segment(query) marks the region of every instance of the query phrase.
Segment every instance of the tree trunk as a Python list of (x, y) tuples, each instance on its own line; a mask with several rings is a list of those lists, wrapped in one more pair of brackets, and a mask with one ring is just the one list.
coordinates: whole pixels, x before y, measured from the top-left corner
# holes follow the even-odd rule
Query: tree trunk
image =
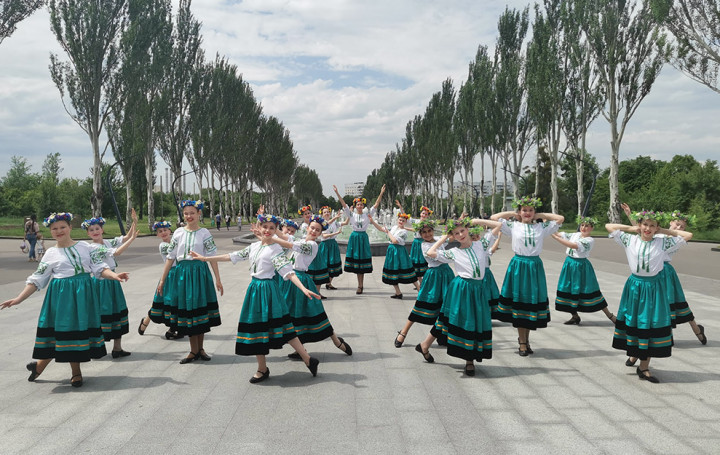
[(91, 133), (91, 143), (93, 151), (93, 193), (91, 197), (91, 206), (93, 217), (102, 217), (102, 212), (103, 195), (102, 188), (102, 163), (99, 148), (99, 135)]
[[(155, 221), (155, 216), (154, 212), (155, 208), (154, 204), (153, 171), (153, 165), (152, 160), (154, 155), (150, 154), (151, 155), (146, 154), (144, 158), (145, 167), (146, 185), (147, 206), (148, 222), (149, 228), (153, 225)], [(160, 177), (162, 181), (162, 174)], [(162, 200), (161, 203), (162, 206)]]

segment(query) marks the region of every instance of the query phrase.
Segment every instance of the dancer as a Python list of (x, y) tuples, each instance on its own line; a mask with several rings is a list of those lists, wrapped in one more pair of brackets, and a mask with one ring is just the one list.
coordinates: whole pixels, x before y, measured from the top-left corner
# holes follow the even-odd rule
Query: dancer
[[(421, 246), (423, 242), (423, 238), (420, 234), (414, 227), (415, 223), (420, 223), (428, 219), (433, 213), (431, 209), (425, 206), (421, 206), (420, 211), (420, 219), (409, 218), (407, 223), (414, 228), (407, 230), (415, 230), (413, 242), (411, 246), (410, 256), (419, 283), (422, 284), (422, 282), (424, 275), (428, 269), (428, 263)], [(394, 201), (402, 213), (406, 213), (401, 203), (397, 200)]]
[(265, 360), (270, 349), (280, 349), (286, 342), (295, 349), (314, 377), (317, 375), (319, 360), (310, 356), (296, 334), (287, 306), (273, 277), (277, 273), (289, 280), (302, 291), (306, 297), (319, 299), (319, 295), (307, 289), (293, 271), (291, 262), (282, 252), (276, 232), (281, 219), (269, 214), (259, 214), (258, 218), (259, 226), (254, 228), (262, 240), (253, 243), (242, 250), (218, 256), (208, 257), (192, 252), (192, 256), (196, 259), (213, 263), (220, 261), (230, 261), (234, 264), (242, 260), (251, 260), (250, 267), (252, 280), (246, 292), (239, 320), (235, 351), (236, 355), (255, 355), (258, 363), (257, 373), (250, 378), (249, 382), (255, 384), (268, 379), (270, 374)]
[[(625, 284), (619, 306), (612, 345), (614, 349), (624, 350), (629, 357), (626, 366), (634, 366), (635, 362), (640, 358), (640, 366), (635, 370), (639, 377), (652, 383), (658, 383), (659, 379), (652, 375), (649, 370), (650, 359), (654, 357), (670, 357), (673, 345), (672, 322), (667, 281), (662, 271), (668, 254), (672, 253), (692, 238), (692, 233), (686, 231), (659, 228), (659, 224), (664, 218), (664, 213), (644, 210), (631, 215), (637, 226), (607, 223), (605, 227), (618, 244), (624, 247), (631, 273)], [(656, 237), (656, 234), (664, 234), (670, 237)]]
[(590, 235), (597, 223), (596, 219), (589, 217), (578, 217), (577, 221), (580, 231), (568, 235), (562, 231), (551, 236), (561, 244), (567, 247), (565, 260), (559, 277), (555, 302), (555, 310), (569, 313), (573, 316), (563, 324), (568, 325), (579, 325), (581, 320), (578, 312), (590, 313), (602, 310), (608, 319), (615, 323), (616, 317), (609, 311), (608, 306), (600, 290), (594, 269), (588, 258), (594, 245), (594, 240)]
[(386, 187), (384, 184), (382, 187), (380, 193), (374, 206), (370, 208), (367, 214), (363, 211), (367, 202), (365, 198), (360, 197), (353, 199), (354, 212), (352, 212), (339, 193), (337, 187), (333, 185), (334, 190), (343, 207), (343, 210), (347, 218), (351, 220), (353, 231), (348, 241), (344, 271), (356, 274), (357, 277), (358, 287), (355, 294), (363, 294), (364, 273), (372, 273), (373, 270), (369, 239), (366, 231), (370, 221), (368, 216), (375, 216)]
[[(673, 329), (678, 324), (689, 323), (693, 332), (703, 346), (707, 344), (707, 339), (703, 325), (697, 324), (693, 313), (689, 307), (681, 284), (674, 268), (670, 263), (674, 255), (674, 251), (666, 256), (663, 269), (665, 276), (671, 312), (672, 323)], [(690, 216), (684, 214), (678, 211), (673, 211), (670, 216), (670, 223), (669, 228), (676, 230), (683, 231), (687, 230), (688, 223), (694, 219), (694, 215)], [(634, 219), (629, 217), (632, 213), (628, 204), (621, 204), (621, 206), (631, 221), (631, 224), (636, 225)]]
[[(174, 281), (175, 265), (177, 264), (173, 261), (173, 265), (168, 274), (165, 285), (163, 295), (155, 293), (151, 308), (148, 313), (140, 322), (138, 329), (138, 334), (143, 335), (151, 321), (160, 324), (166, 324), (169, 326), (176, 326), (176, 322), (170, 322), (169, 318), (172, 313), (165, 304), (165, 300), (168, 296), (169, 289), (167, 283)], [(168, 253), (172, 248), (172, 226), (170, 222), (166, 221), (159, 221), (154, 223), (151, 229), (162, 240), (159, 246), (159, 251), (163, 265), (166, 262)], [(166, 331), (165, 338), (169, 340), (174, 339), (182, 339), (184, 336), (171, 329)]]
[[(493, 228), (496, 234), (500, 228), (500, 223), (496, 221), (466, 218), (461, 220), (449, 220), (446, 225), (446, 233), (428, 250), (427, 255), (443, 263), (454, 262), (457, 276), (453, 278), (445, 293), (437, 321), (424, 341), (416, 346), (415, 350), (420, 353), (427, 362), (431, 363), (435, 360), (428, 350), (440, 333), (447, 338), (447, 355), (465, 360), (464, 374), (468, 376), (475, 376), (475, 367), (474, 362), (492, 358), (492, 330), (491, 313), (483, 283), (488, 244), (480, 241), (472, 242), (467, 229), (472, 225), (481, 225)], [(459, 244), (458, 248), (439, 250), (447, 238), (450, 233)]]
[(340, 217), (339, 213), (332, 217), (332, 209), (328, 206), (321, 207), (321, 215), (327, 222), (328, 226), (326, 230), (322, 235), (323, 241), (319, 243), (318, 255), (323, 255), (326, 261), (329, 275), (328, 282), (324, 287), (328, 290), (336, 290), (337, 288), (332, 285), (332, 279), (342, 274), (342, 265), (339, 247), (335, 237), (342, 232), (342, 226), (349, 224), (349, 219), (347, 219), (341, 224), (336, 222)]
[[(102, 328), (104, 336), (106, 342), (113, 341), (113, 347), (111, 353), (113, 359), (129, 356), (131, 353), (122, 349), (122, 335), (129, 333), (128, 309), (124, 294), (120, 283), (115, 280), (94, 279), (93, 281), (98, 290)], [(132, 243), (137, 236), (137, 224), (138, 218), (136, 212), (132, 208), (131, 215), (133, 222), (125, 236), (119, 236), (109, 240), (103, 239), (105, 219), (101, 217), (94, 217), (83, 222), (81, 226), (88, 234), (92, 241), (90, 244), (93, 249), (93, 254), (101, 255), (103, 260), (110, 268), (114, 272), (117, 266), (115, 258), (120, 256), (124, 250)]]
[(103, 357), (107, 354), (101, 324), (97, 288), (92, 284), (90, 273), (108, 280), (127, 281), (130, 275), (126, 272), (115, 273), (96, 255), (92, 255), (93, 249), (88, 243), (74, 241), (71, 237), (73, 214), (65, 212), (51, 214), (43, 223), (57, 242), (56, 246), (48, 249), (35, 272), (27, 279), (25, 287), (18, 296), (0, 304), (1, 310), (21, 303), (36, 291), (48, 286), (39, 316), (33, 358), (38, 360), (26, 364), (30, 374), (28, 381), (35, 381), (53, 358), (57, 362), (70, 364), (72, 376), (70, 382), (73, 387), (82, 387), (83, 381), (80, 363)]
[[(305, 344), (331, 338), (335, 346), (348, 355), (352, 355), (352, 350), (342, 337), (338, 337), (328, 319), (321, 301), (308, 298), (301, 289), (287, 281), (283, 281), (280, 288), (281, 294), (288, 306), (288, 310), (300, 342)], [(295, 274), (301, 283), (312, 292), (317, 293), (315, 284), (307, 270), (309, 265), (314, 262), (314, 258), (318, 253), (319, 247), (316, 242), (317, 238), (322, 235), (322, 231), (327, 229), (327, 222), (321, 217), (313, 215), (309, 220), (305, 239), (288, 242), (281, 240), (276, 240), (277, 244), (292, 249), (293, 253), (292, 261)], [(292, 359), (301, 360), (300, 354), (296, 351), (287, 356)]]
[(388, 235), (390, 242), (386, 251), (386, 255), (383, 269), (382, 282), (394, 286), (395, 293), (389, 298), (398, 299), (402, 299), (403, 295), (398, 284), (414, 284), (416, 291), (420, 289), (419, 283), (415, 273), (415, 269), (405, 247), (405, 243), (407, 235), (405, 224), (410, 217), (410, 215), (403, 213), (399, 213), (397, 217), (397, 224), (389, 230), (385, 227), (382, 228)]
[[(207, 264), (201, 261), (194, 261), (190, 251), (200, 252), (204, 256), (214, 256), (217, 250), (213, 237), (207, 229), (199, 227), (199, 215), (205, 205), (200, 201), (186, 200), (181, 203), (183, 215), (186, 225), (176, 230), (172, 238), (172, 248), (168, 251), (164, 269), (156, 291), (159, 296), (164, 296), (166, 281), (168, 295), (165, 301), (170, 314), (165, 317), (170, 321), (170, 329), (180, 334), (189, 336), (190, 353), (179, 362), (185, 364), (198, 360), (210, 361), (211, 357), (204, 351), (204, 334), (210, 331), (212, 327), (219, 326), (221, 322), (216, 292), (216, 288), (223, 296), (223, 288), (217, 264), (212, 261), (211, 265), (215, 278), (215, 288)], [(173, 267), (176, 263), (173, 281), (168, 280), (169, 272)]]
[[(443, 302), (443, 296), (448, 286), (455, 276), (449, 265), (427, 255), (430, 248), (438, 239), (434, 237), (435, 222), (431, 220), (418, 221), (414, 226), (415, 231), (422, 236), (421, 252), (425, 255), (428, 268), (421, 285), (415, 304), (408, 317), (407, 321), (395, 339), (394, 344), (396, 348), (401, 348), (412, 325), (416, 322), (427, 325), (434, 325)], [(442, 254), (446, 244), (444, 243), (436, 249), (436, 254)]]
[[(306, 272), (312, 279), (316, 286), (318, 294), (320, 294), (322, 299), (327, 299), (319, 290), (323, 283), (324, 284), (329, 283), (330, 279), (328, 269), (326, 255), (316, 254), (312, 262)], [(303, 218), (303, 222), (300, 227), (300, 239), (306, 238), (312, 215), (312, 206), (308, 205), (301, 208), (298, 212)], [(324, 240), (322, 234), (314, 240), (319, 245)]]
[[(546, 277), (542, 261), (539, 256), (542, 251), (544, 238), (556, 232), (564, 220), (563, 216), (550, 213), (537, 213), (535, 209), (543, 205), (541, 200), (535, 197), (525, 196), (513, 201), (513, 206), (518, 211), (509, 211), (497, 213), (491, 216), (491, 220), (500, 220), (502, 224), (501, 231), (511, 237), (514, 255), (507, 269), (501, 291), (497, 316), (500, 321), (511, 322), (518, 331), (518, 354), (523, 357), (534, 353), (529, 342), (529, 331), (547, 327), (550, 317), (547, 290)], [(537, 224), (536, 220), (544, 220)]]
[(487, 251), (485, 266), (485, 273), (483, 279), (483, 284), (485, 288), (488, 304), (491, 310), (491, 319), (498, 319), (497, 312), (499, 301), (500, 292), (493, 273), (490, 268), (491, 262), (491, 257), (499, 246), (500, 238), (502, 234), (499, 230), (495, 233), (488, 231), (483, 235), (483, 227), (473, 227), (468, 230), (470, 237), (473, 242), (478, 241), (482, 241)]

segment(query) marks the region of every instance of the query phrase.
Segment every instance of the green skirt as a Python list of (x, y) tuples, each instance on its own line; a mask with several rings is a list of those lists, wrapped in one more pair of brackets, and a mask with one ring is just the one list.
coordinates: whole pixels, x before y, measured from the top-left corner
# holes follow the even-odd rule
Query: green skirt
[(414, 268), (411, 260), (404, 245), (393, 244), (389, 244), (387, 248), (385, 260), (383, 268), (382, 279), (383, 283), (392, 285), (399, 284), (410, 284), (417, 281)]
[(436, 267), (429, 267), (424, 277), (414, 306), (408, 318), (409, 321), (416, 322), (427, 325), (434, 325), (443, 302), (443, 297), (445, 292), (455, 276), (453, 271), (448, 264), (441, 264)]
[(320, 243), (318, 254), (322, 254), (325, 256), (328, 269), (329, 276), (333, 278), (342, 274), (342, 265), (340, 251), (337, 241), (333, 237)]
[(661, 272), (657, 275), (649, 277), (632, 275), (627, 279), (622, 294), (617, 316), (612, 344), (613, 348), (625, 351), (628, 356), (637, 357), (643, 360), (652, 357), (670, 357), (673, 343), (671, 312), (668, 300), (665, 279)]
[(593, 267), (589, 260), (585, 258), (576, 258), (566, 257), (560, 275), (557, 287), (557, 296), (555, 300), (555, 309), (559, 311), (572, 313), (577, 312), (584, 312), (588, 313), (595, 312), (607, 307), (607, 304), (599, 288), (595, 272)]
[(363, 231), (353, 231), (350, 236), (348, 242), (344, 270), (350, 273), (361, 274), (372, 273), (373, 269), (369, 238), (367, 233)]
[(89, 274), (85, 273), (73, 277), (52, 279), (49, 284), (39, 316), (35, 343), (33, 354), (33, 359), (53, 359), (57, 362), (85, 362), (106, 356), (105, 342), (101, 326), (98, 293)]
[(235, 351), (236, 355), (267, 355), (270, 349), (280, 349), (289, 341), (297, 336), (285, 301), (274, 278), (268, 279), (252, 278), (244, 299), (239, 319), (236, 340)]
[(444, 297), (438, 318), (430, 333), (436, 337), (447, 336), (447, 354), (467, 361), (472, 360), (479, 361), (492, 358), (492, 330), (491, 311), (485, 293), (485, 287), (482, 280), (468, 279), (456, 276), (449, 285)]
[[(292, 283), (288, 283), (289, 285), (283, 287), (282, 291), (284, 299), (288, 306), (288, 310), (294, 327), (298, 337), (303, 344), (307, 343), (320, 341), (330, 337), (334, 332), (333, 328), (325, 312), (321, 299), (310, 299), (296, 286)], [(305, 272), (296, 270), (295, 274), (304, 286), (311, 291), (317, 293), (317, 288), (311, 277)]]
[(129, 332), (128, 311), (127, 305), (120, 281), (99, 279), (93, 278), (93, 282), (98, 289), (100, 307), (101, 325), (105, 341), (109, 341), (120, 338)]
[(175, 267), (175, 274), (173, 282), (167, 282), (172, 289), (165, 301), (169, 311), (170, 329), (174, 330), (183, 335), (193, 336), (209, 332), (212, 327), (219, 326), (221, 322), (215, 289), (208, 263), (196, 260), (185, 260), (179, 262)]
[(498, 304), (497, 319), (504, 322), (511, 322), (514, 327), (525, 328), (533, 330), (546, 327), (550, 319), (550, 315), (547, 291), (546, 277), (542, 261), (539, 256), (525, 256), (515, 255), (511, 260), (506, 272)]

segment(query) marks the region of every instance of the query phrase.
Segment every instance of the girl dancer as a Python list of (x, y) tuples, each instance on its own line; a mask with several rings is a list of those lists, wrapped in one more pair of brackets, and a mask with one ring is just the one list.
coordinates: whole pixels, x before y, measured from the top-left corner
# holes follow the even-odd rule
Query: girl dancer
[[(423, 240), (421, 250), (425, 256), (428, 267), (414, 306), (403, 329), (399, 331), (394, 343), (396, 348), (401, 348), (410, 329), (415, 322), (427, 325), (434, 325), (443, 302), (443, 294), (454, 277), (454, 273), (448, 264), (439, 261), (435, 258), (427, 256), (427, 253), (437, 240), (434, 236), (435, 222), (430, 220), (424, 220), (414, 225), (415, 231), (420, 234)], [(444, 244), (435, 249), (437, 254), (443, 254)]]
[(564, 232), (553, 234), (553, 238), (563, 245), (567, 247), (565, 260), (560, 274), (557, 289), (557, 296), (555, 300), (555, 309), (558, 311), (571, 313), (572, 317), (563, 324), (570, 325), (579, 325), (580, 319), (578, 312), (590, 313), (602, 310), (608, 318), (614, 323), (617, 318), (608, 310), (608, 306), (600, 290), (594, 269), (588, 258), (594, 245), (594, 240), (590, 235), (594, 227), (598, 223), (596, 219), (588, 217), (578, 217), (577, 221), (580, 231), (568, 235)]
[[(667, 256), (664, 263), (663, 272), (665, 274), (673, 328), (678, 324), (687, 322), (702, 345), (706, 345), (708, 339), (705, 335), (704, 326), (697, 324), (693, 314), (686, 300), (680, 281), (674, 268), (670, 263), (675, 252), (671, 252)], [(688, 223), (695, 217), (683, 214), (678, 211), (674, 211), (670, 216), (670, 229), (686, 231)], [(636, 223), (631, 216), (632, 212), (627, 204), (620, 205), (631, 220), (631, 224), (636, 225)]]
[[(424, 275), (428, 269), (428, 263), (421, 247), (423, 240), (421, 235), (415, 230), (413, 242), (411, 246), (410, 256), (419, 283), (421, 284)], [(413, 225), (420, 222), (426, 221), (433, 212), (431, 209), (425, 206), (421, 206), (420, 211), (420, 219), (415, 219), (411, 218), (407, 221)], [(402, 213), (405, 213), (401, 204), (398, 200), (394, 201)]]
[[(652, 357), (670, 357), (673, 343), (671, 310), (669, 304), (666, 278), (662, 272), (666, 257), (692, 238), (692, 233), (685, 231), (659, 228), (659, 222), (665, 218), (661, 212), (643, 211), (632, 215), (638, 226), (632, 226), (610, 223), (605, 226), (612, 238), (625, 249), (631, 274), (625, 284), (618, 311), (613, 340), (613, 348), (626, 351), (628, 358), (625, 365), (633, 366), (636, 360), (640, 358), (640, 366), (635, 370), (639, 377), (652, 383), (660, 381), (649, 372), (649, 364)], [(655, 237), (656, 234), (664, 234), (670, 237)]]
[[(547, 327), (550, 318), (545, 271), (539, 255), (542, 250), (544, 238), (556, 232), (564, 220), (563, 216), (550, 213), (537, 213), (536, 208), (542, 206), (541, 199), (528, 196), (513, 201), (513, 206), (518, 210), (498, 213), (491, 216), (491, 220), (501, 220), (501, 232), (512, 237), (512, 248), (515, 253), (507, 269), (500, 295), (497, 317), (499, 321), (510, 322), (518, 329), (519, 356), (527, 356), (534, 353), (529, 344), (529, 331)], [(539, 219), (543, 219), (541, 223), (535, 223)]]
[(79, 363), (103, 357), (107, 353), (101, 327), (97, 288), (92, 284), (90, 273), (108, 280), (127, 281), (130, 275), (126, 272), (116, 274), (96, 255), (92, 255), (93, 249), (87, 242), (77, 242), (71, 239), (71, 226), (72, 214), (64, 212), (52, 214), (44, 220), (44, 225), (49, 228), (52, 236), (57, 242), (56, 246), (48, 249), (34, 274), (28, 277), (25, 287), (17, 297), (0, 303), (0, 310), (19, 304), (39, 289), (48, 286), (39, 317), (33, 358), (39, 360), (26, 364), (30, 374), (27, 381), (35, 381), (53, 358), (58, 362), (70, 363), (72, 387), (81, 387), (84, 383)]
[(363, 212), (366, 202), (365, 198), (360, 197), (353, 200), (354, 212), (352, 212), (339, 193), (337, 187), (333, 184), (333, 188), (339, 200), (343, 206), (343, 210), (347, 218), (351, 220), (353, 231), (348, 241), (344, 271), (356, 274), (358, 283), (356, 294), (362, 294), (363, 290), (364, 274), (373, 272), (369, 238), (366, 232), (367, 228), (370, 223), (368, 216), (374, 217), (377, 212), (381, 199), (386, 189), (385, 185), (382, 186), (381, 191), (374, 206), (370, 208), (367, 214)]
[[(336, 335), (328, 319), (321, 301), (308, 298), (302, 290), (286, 281), (281, 284), (281, 293), (288, 306), (288, 310), (300, 342), (304, 344), (320, 341), (330, 337), (336, 347), (348, 355), (352, 355), (352, 350), (342, 337)], [(276, 241), (280, 245), (292, 249), (293, 253), (292, 263), (295, 274), (301, 283), (310, 291), (316, 292), (316, 286), (310, 275), (306, 271), (318, 253), (319, 248), (315, 240), (327, 227), (326, 221), (321, 217), (313, 215), (309, 221), (305, 239), (292, 242)], [(302, 356), (297, 352), (293, 352), (287, 357), (299, 360)]]
[[(165, 301), (169, 308), (170, 329), (180, 334), (189, 336), (190, 353), (179, 362), (184, 365), (199, 359), (205, 361), (212, 360), (204, 351), (204, 334), (210, 331), (212, 327), (219, 326), (221, 322), (216, 294), (207, 264), (193, 259), (191, 251), (200, 252), (204, 256), (215, 255), (217, 249), (212, 236), (207, 229), (199, 227), (199, 215), (205, 205), (200, 201), (185, 200), (181, 204), (185, 226), (175, 231), (172, 238), (171, 247), (168, 252), (163, 273), (157, 288), (157, 294), (163, 297), (167, 281), (168, 297)], [(223, 289), (217, 264), (212, 261), (211, 265), (215, 278), (215, 287), (222, 297)], [(176, 262), (173, 282), (168, 280), (169, 273)]]
[(230, 261), (234, 264), (241, 260), (251, 260), (250, 267), (252, 279), (245, 296), (239, 319), (235, 351), (237, 355), (255, 355), (258, 363), (257, 373), (250, 378), (250, 383), (259, 383), (269, 378), (269, 369), (266, 363), (266, 357), (270, 349), (279, 349), (286, 343), (290, 344), (300, 356), (312, 374), (316, 376), (319, 362), (316, 358), (310, 357), (297, 335), (289, 314), (287, 306), (273, 277), (277, 273), (290, 280), (301, 290), (306, 297), (319, 299), (319, 295), (307, 289), (293, 271), (291, 262), (283, 253), (278, 243), (279, 238), (275, 236), (277, 227), (281, 220), (273, 215), (261, 214), (258, 218), (259, 227), (255, 228), (262, 239), (239, 251), (219, 256), (206, 257), (193, 252), (192, 256), (197, 259), (214, 263), (221, 261)]
[(499, 231), (495, 233), (488, 231), (483, 236), (482, 227), (474, 227), (469, 229), (469, 234), (472, 241), (482, 241), (487, 251), (485, 266), (485, 273), (483, 279), (483, 283), (493, 319), (498, 319), (497, 313), (497, 309), (500, 293), (494, 275), (490, 269), (491, 257), (498, 248), (501, 234)]
[[(457, 221), (451, 220), (446, 223), (446, 233), (428, 250), (427, 255), (443, 263), (454, 262), (457, 275), (451, 282), (446, 291), (438, 318), (426, 339), (415, 348), (429, 364), (435, 361), (429, 350), (434, 340), (441, 334), (447, 337), (447, 355), (460, 358), (466, 361), (464, 372), (467, 376), (474, 376), (475, 372), (474, 362), (492, 358), (492, 332), (491, 313), (483, 283), (485, 268), (485, 258), (488, 246), (485, 242), (471, 240), (468, 231), (469, 226), (476, 224), (492, 227), (496, 234), (501, 224), (495, 221), (467, 218)], [(459, 247), (439, 252), (442, 245), (446, 240), (451, 233), (455, 241), (459, 243)]]
[[(128, 312), (127, 305), (122, 288), (119, 282), (115, 280), (94, 279), (94, 282), (98, 289), (102, 329), (106, 342), (113, 340), (112, 359), (128, 356), (132, 353), (122, 350), (121, 337), (129, 332)], [(120, 256), (122, 250), (117, 249), (122, 246), (127, 247), (137, 237), (137, 214), (133, 208), (131, 214), (133, 222), (128, 232), (125, 236), (107, 240), (103, 239), (105, 219), (101, 217), (95, 217), (84, 221), (81, 225), (87, 232), (92, 241), (93, 254), (102, 255), (104, 261), (114, 273), (117, 266), (115, 257)]]
[[(315, 257), (307, 270), (307, 273), (312, 279), (318, 290), (323, 284), (330, 283), (327, 263), (325, 255), (316, 254)], [(308, 205), (298, 210), (298, 213), (302, 215), (304, 221), (300, 227), (300, 238), (306, 238), (312, 214), (312, 207)], [(322, 234), (314, 241), (319, 245), (323, 240)], [(322, 300), (327, 298), (319, 292)]]
[(396, 299), (402, 299), (403, 296), (400, 290), (399, 283), (414, 284), (416, 289), (419, 290), (418, 280), (415, 274), (415, 270), (405, 247), (407, 232), (404, 225), (410, 216), (404, 213), (399, 213), (397, 219), (397, 225), (388, 230), (387, 228), (383, 228), (388, 235), (390, 243), (387, 248), (382, 277), (382, 282), (393, 286), (396, 293), (390, 297)]
[[(177, 325), (172, 323), (166, 319), (171, 313), (164, 303), (169, 291), (167, 283), (174, 281), (175, 261), (169, 272), (164, 289), (163, 295), (159, 295), (155, 292), (151, 308), (146, 316), (142, 319), (138, 328), (138, 333), (143, 336), (146, 329), (151, 321), (160, 324)], [(172, 237), (172, 227), (170, 222), (166, 221), (159, 221), (154, 223), (151, 229), (162, 240), (159, 246), (159, 251), (163, 264), (167, 261), (167, 256), (172, 247), (171, 243)], [(165, 334), (165, 339), (179, 339), (185, 337), (172, 330), (167, 330)]]
[(332, 210), (329, 206), (322, 206), (321, 211), (322, 216), (327, 222), (328, 226), (326, 230), (322, 235), (323, 241), (319, 243), (318, 255), (324, 255), (327, 264), (329, 277), (328, 282), (324, 287), (328, 290), (337, 290), (332, 284), (332, 279), (342, 274), (342, 265), (339, 247), (335, 237), (342, 232), (342, 226), (347, 225), (350, 219), (346, 219), (344, 223), (338, 225), (337, 221), (340, 217), (339, 213), (334, 217), (331, 218)]

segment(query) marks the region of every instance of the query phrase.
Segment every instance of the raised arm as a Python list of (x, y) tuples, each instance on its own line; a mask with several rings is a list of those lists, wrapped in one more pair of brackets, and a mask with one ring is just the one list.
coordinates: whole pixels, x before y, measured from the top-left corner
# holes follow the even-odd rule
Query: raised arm
[(128, 248), (137, 237), (140, 231), (136, 227), (136, 226), (134, 222), (129, 233), (129, 237), (126, 235), (123, 241), (123, 244), (114, 251), (113, 256), (117, 257), (122, 255), (124, 251)]
[(343, 207), (344, 208), (348, 208), (348, 206), (347, 204), (342, 197), (341, 197), (337, 188), (336, 185), (333, 185), (333, 189), (335, 192), (337, 196)]
[[(289, 241), (289, 235), (281, 232), (277, 232), (275, 236), (272, 237), (268, 240), (272, 243), (275, 243), (286, 249), (292, 249), (294, 245), (293, 241)], [(280, 235), (286, 236), (284, 238), (280, 236)]]
[(691, 240), (693, 236), (692, 232), (672, 229), (662, 228), (658, 229), (658, 233), (667, 235), (675, 237), (675, 236), (679, 236), (683, 238), (687, 242)]
[(396, 199), (395, 202), (396, 206), (400, 209), (401, 213), (405, 213), (405, 212), (402, 205), (399, 200)]
[[(134, 208), (131, 208), (131, 215), (132, 223), (127, 234), (123, 238), (123, 243), (134, 240), (132, 235), (137, 236), (136, 232), (137, 232), (138, 217)], [(117, 255), (117, 252), (114, 254)]]
[(503, 212), (499, 212), (494, 214), (490, 217), (490, 220), (497, 221), (501, 219), (502, 218), (506, 219), (517, 218), (517, 212), (513, 211), (507, 211)]
[(580, 247), (577, 243), (569, 241), (565, 239), (560, 235), (557, 233), (553, 233), (552, 237), (561, 244), (569, 248), (573, 249), (577, 249)]
[(471, 224), (474, 225), (478, 225), (488, 227), (493, 229), (498, 228), (502, 225), (502, 223), (498, 221), (494, 220), (489, 220), (478, 218), (476, 218), (471, 220)]
[(368, 215), (368, 218), (371, 224), (376, 227), (379, 231), (384, 232), (389, 234), (389, 230), (385, 227), (375, 222), (375, 221), (372, 217)]
[(386, 185), (384, 184), (381, 189), (380, 193), (373, 207), (377, 211), (379, 207), (382, 197), (386, 189)]
[(627, 225), (621, 224), (607, 223), (605, 226), (606, 230), (611, 233), (618, 230), (634, 233), (638, 233), (639, 231), (638, 227), (636, 226)]
[(426, 254), (430, 257), (435, 258), (437, 258), (438, 255), (437, 250), (440, 246), (444, 244), (448, 237), (448, 235), (447, 234), (443, 234), (436, 243), (432, 245)]
[(632, 217), (632, 212), (628, 204), (625, 203), (621, 203), (621, 207), (631, 224), (632, 225), (636, 227), (637, 223)]
[(220, 262), (226, 262), (231, 261), (229, 254), (220, 255), (214, 256), (203, 256), (191, 250), (190, 254), (194, 259), (199, 260), (205, 262), (213, 263)]
[(545, 220), (554, 221), (559, 224), (562, 224), (564, 221), (564, 216), (556, 214), (550, 213), (536, 213), (534, 219), (540, 219)]

